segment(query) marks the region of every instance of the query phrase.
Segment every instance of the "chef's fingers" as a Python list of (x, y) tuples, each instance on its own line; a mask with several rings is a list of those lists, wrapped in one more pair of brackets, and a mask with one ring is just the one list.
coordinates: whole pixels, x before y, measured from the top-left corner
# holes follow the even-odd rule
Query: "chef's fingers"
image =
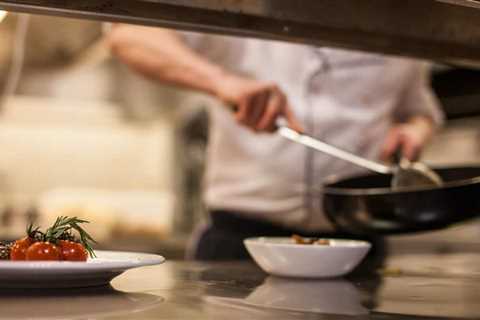
[(403, 156), (410, 160), (410, 161), (414, 161), (418, 160), (419, 157), (421, 152), (422, 147), (421, 145), (417, 140), (404, 136), (401, 140), (402, 146)]
[(249, 127), (256, 131), (258, 130), (258, 124), (261, 120), (268, 106), (271, 94), (268, 90), (260, 92), (256, 94), (250, 106), (248, 121), (247, 122)]
[(261, 118), (257, 124), (256, 129), (259, 131), (263, 131), (274, 132), (276, 128), (276, 120), (281, 113), (281, 111), (285, 108), (286, 98), (284, 95), (277, 93), (272, 93), (268, 101), (266, 109)]
[(292, 109), (289, 104), (287, 104), (284, 110), (284, 114), (285, 118), (287, 121), (288, 127), (300, 133), (304, 133), (305, 130), (296, 117), (293, 112)]
[(381, 152), (380, 158), (385, 161), (389, 161), (393, 155), (401, 144), (401, 137), (397, 128), (393, 128), (388, 132), (387, 137), (384, 142), (383, 145)]
[(238, 106), (238, 110), (236, 114), (236, 120), (241, 124), (255, 131), (256, 124), (264, 111), (266, 102), (268, 98), (268, 92), (264, 90), (260, 90), (262, 91), (250, 92), (242, 97)]
[(247, 125), (248, 113), (249, 106), (251, 102), (250, 101), (252, 97), (248, 96), (245, 96), (240, 99), (238, 104), (235, 106), (236, 108), (235, 118), (237, 122), (243, 125)]

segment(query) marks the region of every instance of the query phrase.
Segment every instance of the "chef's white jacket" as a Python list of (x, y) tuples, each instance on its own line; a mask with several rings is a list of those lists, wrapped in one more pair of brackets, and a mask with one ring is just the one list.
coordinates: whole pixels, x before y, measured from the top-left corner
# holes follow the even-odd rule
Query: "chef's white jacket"
[[(235, 72), (259, 79), (276, 82), (286, 94), (295, 114), (310, 134), (328, 143), (361, 156), (377, 160), (387, 132), (393, 123), (403, 121), (414, 115), (425, 115), (440, 124), (442, 116), (438, 103), (430, 88), (427, 63), (408, 59), (279, 42), (218, 36), (183, 33), (186, 41), (194, 49), (209, 59)], [(330, 176), (346, 176), (358, 173), (360, 169), (348, 163), (308, 149), (275, 134), (257, 134), (236, 123), (231, 112), (217, 102), (209, 107), (211, 121), (205, 181), (205, 200), (210, 210), (229, 210), (245, 216), (263, 219), (283, 225), (308, 230), (328, 231), (331, 227), (322, 211), (321, 200), (321, 184)]]

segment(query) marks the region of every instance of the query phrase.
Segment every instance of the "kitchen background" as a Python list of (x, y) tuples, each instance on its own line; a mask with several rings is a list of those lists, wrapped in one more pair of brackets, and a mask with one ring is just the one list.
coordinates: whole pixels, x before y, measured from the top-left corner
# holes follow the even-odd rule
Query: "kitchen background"
[[(102, 41), (102, 27), (101, 23), (39, 16), (30, 16), (24, 41), (22, 41), (22, 20), (16, 15), (8, 15), (0, 25), (0, 84), (5, 93), (0, 100), (0, 239), (14, 239), (22, 235), (28, 220), (35, 219), (44, 224), (60, 215), (76, 215), (94, 221), (88, 228), (97, 239), (101, 248), (158, 252), (170, 258), (182, 258), (192, 225), (204, 217), (200, 187), (208, 119), (202, 106), (207, 98), (153, 84), (132, 73), (110, 56)], [(423, 156), (426, 162), (440, 164), (480, 163), (480, 71), (455, 69), (437, 65), (434, 69), (433, 84), (445, 107), (448, 117), (445, 128), (440, 132)], [(442, 251), (457, 246), (477, 248), (480, 241), (480, 224), (470, 223), (439, 232), (392, 238), (392, 245), (400, 246), (412, 239), (420, 239), (418, 247), (404, 250), (429, 250), (429, 239), (442, 239), (443, 247), (434, 248)], [(24, 60), (17, 87), (13, 86), (18, 65)]]

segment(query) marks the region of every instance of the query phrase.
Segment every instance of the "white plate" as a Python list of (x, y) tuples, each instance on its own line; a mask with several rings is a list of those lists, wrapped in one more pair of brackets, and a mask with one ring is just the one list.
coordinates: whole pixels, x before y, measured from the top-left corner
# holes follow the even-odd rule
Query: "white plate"
[(371, 248), (370, 243), (364, 241), (348, 240), (329, 239), (331, 245), (307, 245), (295, 244), (291, 238), (271, 237), (261, 237), (259, 238), (249, 238), (244, 241), (248, 251), (260, 267), (265, 271), (273, 275), (280, 276), (303, 278), (325, 278), (342, 276), (352, 271), (362, 260)]
[(97, 257), (86, 262), (44, 261), (0, 261), (0, 288), (63, 288), (86, 287), (106, 285), (115, 277), (129, 269), (145, 266), (161, 264), (166, 260), (161, 256), (152, 254), (106, 251), (96, 250)]

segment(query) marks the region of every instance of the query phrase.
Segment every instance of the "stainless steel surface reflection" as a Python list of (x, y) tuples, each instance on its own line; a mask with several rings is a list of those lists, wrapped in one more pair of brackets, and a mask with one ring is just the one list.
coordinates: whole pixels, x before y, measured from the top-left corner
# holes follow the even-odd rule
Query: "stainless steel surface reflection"
[(245, 320), (349, 319), (356, 318), (365, 319), (392, 320), (438, 318), (480, 319), (480, 260), (479, 249), (459, 247), (449, 252), (444, 248), (442, 252), (423, 254), (394, 254), (378, 264), (367, 260), (357, 271), (345, 278), (318, 281), (268, 277), (255, 264), (246, 262), (213, 263), (191, 262), (168, 262), (164, 265), (130, 270), (112, 281), (112, 288), (93, 288), (84, 290), (31, 291), (27, 292), (7, 291), (0, 293), (0, 319), (137, 319), (174, 320), (178, 319), (211, 320)]
[(470, 279), (462, 279), (440, 278), (432, 282), (431, 279), (420, 277), (412, 277), (407, 280), (403, 277), (393, 277), (387, 279), (377, 293), (377, 298), (378, 304), (375, 309), (376, 312), (382, 312), (392, 314), (431, 317), (456, 318), (460, 315), (464, 318), (478, 319), (479, 315), (480, 289), (477, 282)]
[(362, 295), (358, 288), (351, 282), (344, 279), (322, 280), (315, 281), (309, 280), (299, 280), (273, 277), (269, 277), (244, 300), (246, 304), (254, 306), (284, 310), (315, 313), (346, 315), (366, 315), (370, 311), (362, 305)]
[(163, 302), (163, 298), (155, 295), (140, 293), (127, 293), (114, 290), (112, 287), (99, 287), (101, 288), (77, 289), (62, 289), (58, 290), (42, 289), (29, 290), (21, 289), (3, 289), (0, 292), (0, 319), (6, 319), (10, 320), (19, 319), (47, 319), (51, 320), (60, 319), (94, 319), (118, 316), (130, 316), (134, 319), (134, 314), (150, 309)]
[(344, 279), (322, 280), (310, 280), (292, 279), (273, 277), (268, 277), (264, 283), (257, 288), (249, 295), (245, 298), (230, 298), (222, 296), (207, 296), (203, 299), (207, 305), (210, 305), (235, 309), (244, 308), (258, 308), (262, 310), (295, 312), (323, 314), (356, 316), (369, 314), (369, 310), (362, 305), (362, 294), (352, 283)]

